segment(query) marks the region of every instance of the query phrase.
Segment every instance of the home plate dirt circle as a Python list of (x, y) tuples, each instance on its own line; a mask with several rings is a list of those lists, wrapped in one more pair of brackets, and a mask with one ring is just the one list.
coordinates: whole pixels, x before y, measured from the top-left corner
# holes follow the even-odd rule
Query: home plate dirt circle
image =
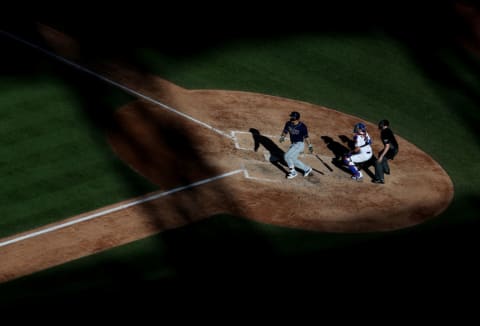
[[(309, 103), (254, 93), (213, 90), (187, 90), (162, 79), (151, 78), (159, 91), (148, 95), (176, 110), (166, 110), (161, 106), (142, 100), (131, 103), (115, 112), (115, 125), (108, 134), (110, 144), (119, 157), (140, 174), (165, 190), (210, 178), (239, 169), (244, 172), (227, 178), (203, 193), (201, 188), (188, 190), (190, 200), (174, 203), (167, 208), (181, 213), (182, 218), (195, 220), (195, 212), (204, 212), (206, 218), (223, 212), (262, 222), (283, 226), (333, 232), (362, 232), (398, 229), (414, 225), (438, 215), (447, 208), (453, 197), (453, 184), (446, 172), (427, 154), (397, 134), (401, 153), (391, 163), (392, 174), (387, 176), (385, 185), (372, 184), (365, 170), (363, 182), (351, 181), (349, 174), (332, 164), (332, 142), (337, 146), (345, 146), (340, 140), (351, 135), (352, 126), (361, 120), (356, 117)], [(278, 137), (291, 111), (299, 111), (303, 122), (307, 124), (314, 149), (314, 154), (303, 154), (300, 159), (314, 168), (314, 174), (305, 178), (300, 174), (295, 179), (287, 180), (281, 165), (274, 164), (274, 158), (287, 150), (288, 144), (278, 142)], [(374, 142), (373, 147), (376, 153), (382, 146), (375, 124), (363, 120)], [(392, 120), (392, 130), (396, 124)]]

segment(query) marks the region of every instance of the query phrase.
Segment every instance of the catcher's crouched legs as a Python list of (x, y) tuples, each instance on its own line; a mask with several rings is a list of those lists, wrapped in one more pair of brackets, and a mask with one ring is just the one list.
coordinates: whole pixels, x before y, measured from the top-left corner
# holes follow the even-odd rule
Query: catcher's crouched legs
[(352, 174), (353, 177), (361, 177), (360, 171), (358, 169), (353, 162), (350, 157), (346, 156), (345, 156), (343, 160), (344, 165), (345, 164)]

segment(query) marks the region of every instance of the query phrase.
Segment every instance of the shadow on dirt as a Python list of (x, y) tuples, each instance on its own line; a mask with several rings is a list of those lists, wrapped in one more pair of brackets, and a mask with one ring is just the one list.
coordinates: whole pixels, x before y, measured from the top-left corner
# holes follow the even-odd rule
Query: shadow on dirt
[(249, 131), (251, 132), (254, 142), (254, 151), (257, 152), (261, 144), (269, 153), (270, 155), (269, 161), (276, 167), (286, 175), (288, 172), (288, 166), (284, 159), (285, 152), (279, 147), (269, 138), (265, 136), (261, 135), (260, 131), (254, 128), (250, 128)]
[(334, 141), (332, 137), (328, 136), (321, 136), (321, 138), (327, 146), (327, 150), (328, 149), (333, 153), (335, 161), (336, 160), (341, 160), (345, 154), (349, 152), (351, 146), (347, 147), (336, 141)]

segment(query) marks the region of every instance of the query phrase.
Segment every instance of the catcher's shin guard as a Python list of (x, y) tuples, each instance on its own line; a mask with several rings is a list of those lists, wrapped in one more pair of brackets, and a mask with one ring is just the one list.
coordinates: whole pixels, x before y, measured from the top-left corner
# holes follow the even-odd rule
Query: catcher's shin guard
[(353, 162), (350, 157), (345, 157), (343, 161), (344, 163), (350, 171), (354, 176), (359, 175), (359, 171), (358, 169)]

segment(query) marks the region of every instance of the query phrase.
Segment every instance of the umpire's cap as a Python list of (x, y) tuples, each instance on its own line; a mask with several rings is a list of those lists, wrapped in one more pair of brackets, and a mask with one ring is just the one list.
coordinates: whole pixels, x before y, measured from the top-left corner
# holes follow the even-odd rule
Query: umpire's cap
[(295, 111), (294, 111), (290, 113), (290, 118), (294, 118), (292, 119), (296, 120), (300, 119), (300, 113)]
[(384, 126), (389, 126), (389, 121), (385, 119), (381, 120), (380, 120), (378, 124), (378, 128), (381, 129), (383, 129)]

